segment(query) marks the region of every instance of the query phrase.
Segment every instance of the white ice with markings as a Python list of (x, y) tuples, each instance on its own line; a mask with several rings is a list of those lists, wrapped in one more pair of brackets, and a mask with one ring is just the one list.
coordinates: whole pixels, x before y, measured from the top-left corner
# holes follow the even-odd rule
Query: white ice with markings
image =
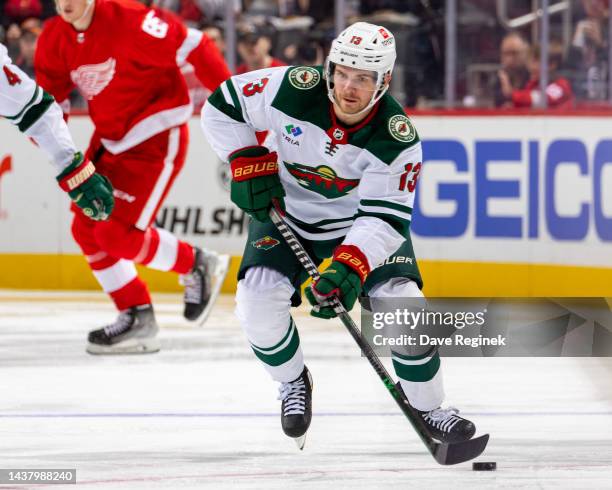
[[(472, 472), (470, 463), (442, 468), (430, 457), (338, 320), (324, 321), (308, 317), (304, 307), (294, 314), (307, 362), (314, 379), (313, 421), (303, 452), (281, 432), (276, 388), (251, 352), (233, 313), (233, 297), (223, 296), (204, 327), (190, 327), (181, 318), (180, 297), (172, 295), (156, 295), (156, 310), (161, 329), (162, 352), (145, 356), (97, 357), (84, 353), (87, 332), (115, 319), (114, 309), (101, 294), (0, 292), (0, 468), (77, 468), (77, 488), (142, 489), (256, 489), (491, 488), (612, 488), (612, 360), (583, 358), (507, 359), (443, 359), (447, 401), (476, 423), (480, 434), (490, 432), (491, 442), (479, 461), (497, 461), (496, 472)], [(72, 486), (0, 485), (0, 488), (76, 488)]]

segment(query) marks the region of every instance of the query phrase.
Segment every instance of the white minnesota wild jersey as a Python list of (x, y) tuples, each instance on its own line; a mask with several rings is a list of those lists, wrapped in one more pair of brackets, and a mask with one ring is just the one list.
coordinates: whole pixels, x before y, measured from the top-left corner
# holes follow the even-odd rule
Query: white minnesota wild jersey
[(0, 43), (0, 116), (5, 117), (21, 131), (33, 138), (42, 149), (48, 154), (56, 168), (58, 174), (68, 166), (73, 161), (76, 150), (74, 144), (63, 119), (62, 109), (54, 101), (53, 97), (36, 84), (28, 75), (12, 63), (5, 46)]
[(408, 235), (414, 199), (414, 191), (422, 160), (421, 144), (415, 129), (399, 104), (386, 93), (365, 120), (352, 127), (344, 127), (335, 119), (321, 67), (300, 67), (269, 68), (231, 77), (212, 94), (202, 112), (202, 127), (208, 141), (222, 160), (227, 161), (228, 155), (238, 149), (258, 144), (254, 131), (270, 131), (265, 144), (278, 153), (280, 178), (286, 193), (285, 201), (288, 221), (302, 237), (312, 240), (324, 240), (346, 236), (342, 243), (356, 245), (365, 253), (372, 267), (381, 263), (398, 249)]

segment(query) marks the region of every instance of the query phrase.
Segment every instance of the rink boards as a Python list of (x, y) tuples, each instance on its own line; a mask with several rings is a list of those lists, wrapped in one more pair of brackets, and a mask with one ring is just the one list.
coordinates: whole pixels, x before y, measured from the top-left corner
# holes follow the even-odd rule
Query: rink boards
[[(424, 164), (419, 181), (412, 225), (413, 242), (429, 295), (482, 296), (612, 296), (612, 145), (605, 117), (496, 116), (419, 116), (413, 118), (424, 145)], [(6, 123), (0, 125), (0, 288), (69, 289), (93, 289), (97, 287), (70, 235), (70, 216), (67, 197), (58, 189), (44, 154)], [(191, 143), (186, 164), (158, 217), (158, 224), (195, 243), (233, 255), (232, 269), (223, 290), (230, 293), (235, 287), (235, 272), (245, 244), (248, 220), (229, 200), (227, 166), (219, 161), (201, 135), (197, 117), (190, 121)], [(175, 275), (143, 271), (153, 290), (170, 291), (179, 290)], [(85, 148), (93, 127), (87, 117), (72, 117), (69, 124), (79, 146)]]

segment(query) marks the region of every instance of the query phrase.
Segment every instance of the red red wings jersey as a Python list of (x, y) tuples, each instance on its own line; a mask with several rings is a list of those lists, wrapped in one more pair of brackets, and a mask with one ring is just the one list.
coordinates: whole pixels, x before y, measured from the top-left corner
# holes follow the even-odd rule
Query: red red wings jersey
[(206, 87), (213, 90), (230, 75), (223, 59), (213, 42), (199, 31), (186, 28), (177, 17), (166, 11), (148, 8), (134, 0), (96, 0), (93, 22), (85, 32), (79, 32), (58, 16), (47, 22), (39, 39), (35, 59), (37, 82), (60, 102), (64, 101), (75, 85), (88, 102), (90, 116), (106, 149), (115, 154), (122, 152), (169, 128), (185, 123), (193, 113), (188, 90), (179, 67), (187, 62), (193, 65), (197, 76)]
[[(563, 77), (559, 77), (550, 82), (546, 88), (547, 105), (549, 108), (566, 109), (571, 109), (574, 104), (574, 98), (571, 85), (569, 81)], [(541, 103), (543, 97), (539, 90), (540, 79), (530, 79), (524, 89), (514, 90), (512, 93), (512, 101), (515, 107), (541, 107)]]

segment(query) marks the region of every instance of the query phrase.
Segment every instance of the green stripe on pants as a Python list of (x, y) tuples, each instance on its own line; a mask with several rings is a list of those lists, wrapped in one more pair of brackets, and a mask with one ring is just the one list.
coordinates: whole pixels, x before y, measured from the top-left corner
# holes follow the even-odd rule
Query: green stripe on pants
[(406, 381), (419, 382), (423, 382), (430, 381), (436, 374), (440, 367), (440, 360), (439, 355), (436, 351), (432, 358), (423, 363), (422, 360), (409, 361), (405, 359), (402, 359), (394, 355), (392, 358), (393, 366), (398, 377)]
[(266, 348), (259, 347), (253, 344), (251, 346), (256, 356), (264, 363), (271, 366), (278, 366), (291, 360), (296, 353), (300, 344), (298, 332), (293, 319), (291, 319), (288, 330), (281, 341), (274, 346)]

